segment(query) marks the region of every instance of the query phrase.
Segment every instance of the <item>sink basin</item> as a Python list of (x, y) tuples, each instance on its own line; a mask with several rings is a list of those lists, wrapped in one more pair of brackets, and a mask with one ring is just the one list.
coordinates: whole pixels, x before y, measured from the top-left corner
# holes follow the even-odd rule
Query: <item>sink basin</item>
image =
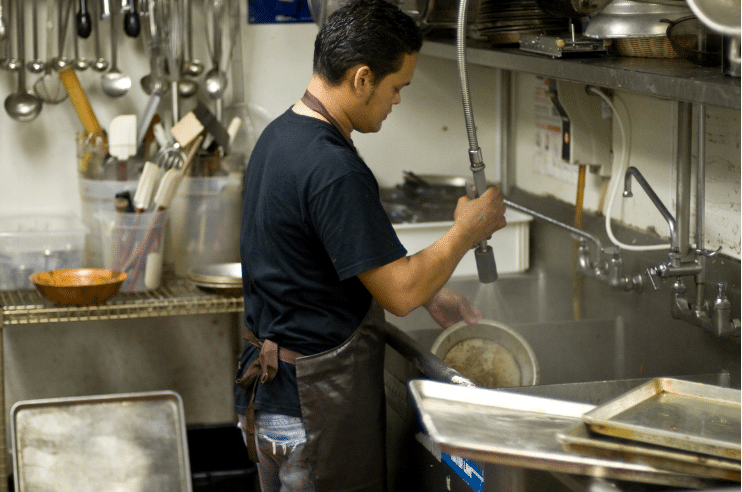
[[(539, 368), (539, 385), (548, 385), (615, 380), (649, 379), (655, 377), (676, 377), (706, 374), (728, 374), (727, 385), (739, 388), (739, 342), (717, 339), (686, 323), (657, 314), (655, 318), (638, 316), (636, 306), (600, 305), (590, 301), (576, 317), (569, 278), (546, 279), (542, 274), (534, 273), (501, 277), (497, 282), (483, 286), (476, 278), (453, 280), (447, 286), (465, 295), (481, 308), (486, 318), (505, 324), (523, 337), (533, 349)], [(442, 330), (424, 309), (418, 309), (403, 319), (387, 314), (387, 321), (407, 334), (421, 352), (429, 352)], [(634, 301), (655, 293), (632, 294), (622, 292), (615, 296), (621, 301)]]

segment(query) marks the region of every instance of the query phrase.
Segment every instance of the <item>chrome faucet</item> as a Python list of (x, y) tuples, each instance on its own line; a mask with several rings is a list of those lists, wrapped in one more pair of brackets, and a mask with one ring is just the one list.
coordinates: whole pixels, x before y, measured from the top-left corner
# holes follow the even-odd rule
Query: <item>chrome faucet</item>
[[(579, 237), (578, 257), (576, 268), (578, 273), (598, 280), (616, 289), (629, 291), (633, 290), (641, 291), (643, 286), (641, 275), (629, 277), (623, 275), (623, 263), (620, 256), (620, 249), (616, 246), (603, 248), (599, 239), (595, 236), (580, 229), (568, 225), (505, 199), (504, 203), (509, 208), (521, 211), (534, 217), (560, 227)], [(593, 242), (596, 252), (594, 259), (591, 254), (587, 241)], [(607, 261), (602, 258), (604, 253), (610, 257)]]
[(713, 306), (709, 307), (705, 300), (698, 298), (694, 307), (687, 299), (685, 282), (679, 277), (693, 276), (697, 292), (702, 292), (705, 281), (705, 264), (704, 257), (713, 257), (721, 250), (709, 251), (698, 248), (691, 251), (694, 258), (690, 261), (683, 261), (675, 218), (670, 213), (639, 171), (633, 166), (627, 169), (625, 176), (623, 197), (633, 197), (631, 189), (631, 176), (635, 178), (668, 224), (670, 235), (670, 249), (668, 253), (668, 261), (647, 269), (647, 275), (655, 290), (659, 290), (659, 278), (677, 277), (672, 287), (671, 316), (676, 319), (681, 319), (699, 326), (717, 336), (738, 336), (740, 332), (740, 319), (732, 319), (730, 304), (726, 296), (726, 282), (717, 282), (717, 293)]

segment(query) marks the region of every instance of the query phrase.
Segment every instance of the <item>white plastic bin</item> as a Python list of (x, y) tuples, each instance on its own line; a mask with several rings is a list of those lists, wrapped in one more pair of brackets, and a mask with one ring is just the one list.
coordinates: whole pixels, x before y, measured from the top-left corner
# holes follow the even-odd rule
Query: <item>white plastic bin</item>
[[(505, 215), (507, 223), (506, 227), (496, 232), (487, 243), (493, 248), (498, 274), (521, 273), (529, 269), (529, 225), (532, 217), (519, 211), (507, 210)], [(393, 225), (400, 240), (411, 255), (431, 245), (443, 236), (453, 224), (453, 220), (448, 222), (424, 222)], [(468, 252), (461, 261), (455, 270), (453, 276), (457, 277), (477, 275), (476, 261), (473, 252)]]
[(31, 289), (34, 285), (27, 279), (31, 274), (50, 270), (82, 267), (85, 239), (89, 230), (78, 218), (71, 214), (17, 214), (0, 216), (0, 289)]

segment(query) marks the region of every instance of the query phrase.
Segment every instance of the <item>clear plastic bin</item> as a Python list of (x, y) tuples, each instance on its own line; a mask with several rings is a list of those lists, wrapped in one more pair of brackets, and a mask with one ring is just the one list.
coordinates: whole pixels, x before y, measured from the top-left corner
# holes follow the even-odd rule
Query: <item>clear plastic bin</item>
[(89, 230), (78, 218), (71, 214), (19, 214), (0, 216), (0, 289), (6, 290), (19, 289), (31, 289), (34, 285), (27, 279), (31, 274), (50, 270), (82, 267), (85, 239)]
[(243, 181), (240, 173), (226, 176), (196, 177), (184, 178), (169, 208), (169, 237), (171, 241), (175, 273), (180, 276), (186, 276), (192, 267), (218, 263), (228, 263), (240, 261), (239, 248), (239, 240), (242, 212), (242, 199)]
[(137, 292), (155, 289), (161, 285), (162, 273), (164, 236), (167, 210), (139, 213), (127, 213), (102, 211), (97, 214), (101, 227), (102, 250), (104, 267), (112, 270), (125, 272), (129, 275), (121, 287), (120, 292)]
[(85, 266), (96, 268), (104, 267), (101, 242), (101, 228), (97, 214), (102, 211), (115, 212), (115, 195), (120, 192), (129, 191), (133, 197), (137, 184), (136, 180), (123, 181), (101, 180), (94, 180), (79, 178), (79, 185), (81, 201), (82, 220), (89, 229), (90, 233), (87, 238), (85, 248)]

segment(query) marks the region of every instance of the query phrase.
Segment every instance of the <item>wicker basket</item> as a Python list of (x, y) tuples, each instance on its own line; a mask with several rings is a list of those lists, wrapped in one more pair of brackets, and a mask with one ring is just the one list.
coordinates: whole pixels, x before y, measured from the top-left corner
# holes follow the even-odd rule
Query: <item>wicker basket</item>
[(660, 58), (679, 58), (670, 41), (667, 37), (656, 37), (652, 38), (618, 38), (613, 40), (613, 44), (619, 55), (629, 57)]

